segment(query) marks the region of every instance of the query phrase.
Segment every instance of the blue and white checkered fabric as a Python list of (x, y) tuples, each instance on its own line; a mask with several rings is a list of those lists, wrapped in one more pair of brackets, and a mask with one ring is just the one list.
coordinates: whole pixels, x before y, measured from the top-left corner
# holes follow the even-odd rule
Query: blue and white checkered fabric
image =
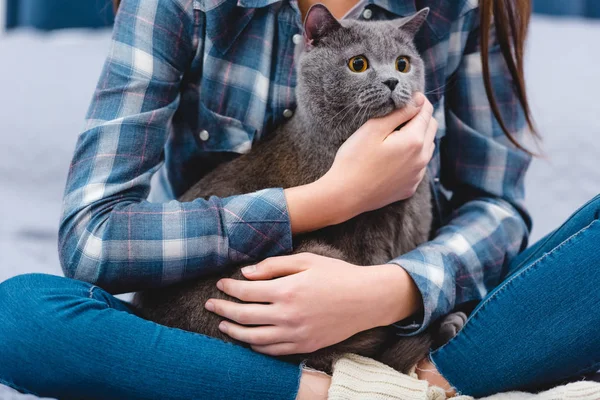
[[(247, 151), (295, 110), (295, 35), (301, 34), (300, 14), (295, 0), (124, 0), (117, 16), (111, 50), (88, 113), (86, 126), (78, 141), (67, 182), (60, 232), (60, 255), (66, 275), (91, 282), (115, 293), (134, 291), (203, 276), (236, 262), (249, 261), (290, 252), (293, 244), (283, 189), (273, 188), (251, 194), (183, 203), (173, 200), (217, 164)], [(440, 227), (432, 241), (391, 261), (407, 269), (420, 289), (424, 302), (424, 315), (416, 321), (400, 325), (401, 333), (413, 334), (460, 303), (480, 299), (502, 279), (508, 261), (527, 243), (529, 219), (523, 207), (523, 179), (531, 157), (511, 146), (493, 116), (484, 90), (479, 50), (477, 0), (445, 1), (441, 0), (363, 0), (348, 17), (388, 19), (409, 15), (426, 6), (432, 9), (428, 22), (416, 39), (427, 66), (428, 95), (439, 123), (436, 153), (430, 165)], [(494, 90), (508, 126), (518, 139), (525, 135), (524, 119), (498, 46), (493, 47), (490, 62)], [(153, 201), (147, 200), (154, 174)]]

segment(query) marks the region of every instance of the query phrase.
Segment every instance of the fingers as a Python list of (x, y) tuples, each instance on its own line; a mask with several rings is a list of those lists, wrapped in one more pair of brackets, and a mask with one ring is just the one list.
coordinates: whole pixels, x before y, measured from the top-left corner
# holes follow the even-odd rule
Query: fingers
[(290, 275), (301, 272), (307, 269), (307, 260), (311, 256), (303, 253), (286, 256), (282, 256), (269, 258), (253, 266), (249, 266), (242, 269), (243, 274), (247, 279), (254, 280), (266, 280)]
[(219, 329), (230, 337), (239, 341), (253, 345), (262, 346), (272, 346), (278, 344), (280, 341), (281, 333), (279, 328), (274, 326), (265, 326), (251, 327), (243, 326), (230, 322), (224, 321), (219, 324)]
[(276, 343), (278, 344), (266, 345), (255, 345), (251, 346), (254, 351), (262, 353), (267, 355), (274, 356), (280, 356), (294, 354), (298, 353), (296, 343)]
[(397, 127), (414, 118), (427, 104), (431, 105), (422, 93), (415, 93), (411, 102), (404, 107), (396, 110), (386, 116), (379, 118), (375, 118), (367, 122), (365, 125), (370, 124), (376, 124), (376, 132), (381, 133), (384, 137), (395, 131)]
[(427, 162), (429, 162), (433, 156), (435, 149), (435, 139), (438, 128), (438, 123), (436, 119), (432, 118), (428, 127), (427, 131), (425, 135), (424, 150), (425, 157), (427, 158)]
[(389, 143), (408, 143), (414, 152), (419, 155), (418, 166), (425, 166), (432, 158), (435, 147), (435, 138), (438, 127), (438, 123), (433, 116), (433, 106), (427, 101), (418, 114), (399, 131), (394, 132), (394, 134), (388, 136), (385, 140)]
[(274, 299), (273, 294), (276, 287), (273, 282), (265, 281), (261, 281), (251, 282), (226, 278), (220, 280), (217, 284), (217, 288), (225, 293), (242, 301), (249, 302), (256, 302), (263, 303), (272, 302)]
[(204, 307), (209, 311), (213, 312), (218, 315), (244, 325), (267, 325), (279, 322), (279, 318), (276, 317), (277, 313), (273, 310), (271, 305), (251, 303), (249, 304), (239, 303), (218, 299), (209, 299)]
[(413, 117), (403, 129), (413, 129), (419, 132), (425, 133), (428, 127), (433, 116), (433, 112), (434, 110), (432, 104), (428, 101), (426, 101), (414, 118)]

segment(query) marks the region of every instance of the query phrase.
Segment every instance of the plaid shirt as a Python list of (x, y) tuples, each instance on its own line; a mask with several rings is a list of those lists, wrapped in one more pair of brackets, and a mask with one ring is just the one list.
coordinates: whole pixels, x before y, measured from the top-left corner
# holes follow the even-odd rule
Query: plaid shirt
[[(124, 0), (116, 19), (111, 49), (87, 116), (85, 130), (79, 137), (67, 183), (60, 232), (60, 255), (65, 275), (97, 284), (114, 293), (134, 291), (205, 276), (232, 264), (291, 252), (293, 238), (282, 188), (271, 188), (256, 193), (184, 203), (173, 200), (216, 165), (247, 151), (294, 112), (296, 75), (294, 62), (302, 32), (297, 0)], [(423, 295), (424, 313), (412, 322), (398, 324), (402, 334), (413, 334), (463, 302), (482, 299), (505, 275), (507, 262), (526, 245), (529, 219), (523, 207), (523, 178), (531, 158), (509, 144), (492, 114), (483, 85), (478, 39), (479, 18), (476, 0), (364, 0), (346, 17), (366, 19), (389, 19), (412, 14), (422, 7), (431, 6), (431, 15), (416, 40), (427, 67), (428, 97), (434, 105), (439, 127), (436, 152), (430, 164), (437, 228), (432, 241), (391, 261), (407, 269)], [(511, 89), (510, 79), (498, 47), (492, 48), (490, 64), (494, 90), (508, 126), (519, 139), (525, 132), (523, 114)]]

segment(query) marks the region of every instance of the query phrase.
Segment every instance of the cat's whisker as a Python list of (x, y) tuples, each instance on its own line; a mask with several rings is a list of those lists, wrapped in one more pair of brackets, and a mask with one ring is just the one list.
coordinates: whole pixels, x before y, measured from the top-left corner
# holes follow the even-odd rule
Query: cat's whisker
[(455, 84), (455, 80), (449, 80), (444, 84), (434, 89), (427, 91), (424, 93), (425, 95), (430, 94), (440, 94), (445, 93), (445, 92), (451, 85)]
[(364, 120), (367, 116), (369, 112), (369, 107), (366, 107), (364, 113), (365, 114), (361, 117), (360, 121), (364, 121)]
[(353, 103), (351, 103), (349, 104), (340, 111), (334, 115), (331, 119), (332, 119), (333, 122), (337, 116), (341, 113), (349, 108), (355, 104)]
[(339, 120), (340, 120), (340, 122), (344, 120), (349, 113), (353, 110), (352, 108), (348, 108), (348, 110), (343, 114)]
[[(367, 106), (361, 106), (361, 107), (358, 111), (352, 118), (352, 122), (351, 122), (350, 126), (355, 126), (355, 122), (357, 118), (362, 112), (362, 110)], [(360, 119), (357, 121), (360, 122)]]
[(366, 122), (366, 120), (371, 113), (371, 109), (370, 105), (366, 105), (359, 119), (359, 122), (361, 122), (361, 124)]

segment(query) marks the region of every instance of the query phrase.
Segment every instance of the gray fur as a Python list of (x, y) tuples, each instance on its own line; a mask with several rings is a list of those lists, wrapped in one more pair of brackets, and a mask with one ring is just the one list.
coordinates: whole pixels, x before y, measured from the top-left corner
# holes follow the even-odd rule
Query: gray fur
[[(405, 107), (415, 92), (424, 90), (424, 66), (413, 43), (413, 37), (426, 18), (428, 10), (422, 10), (413, 17), (389, 22), (336, 21), (323, 6), (315, 6), (310, 10), (306, 23), (307, 50), (300, 57), (297, 93), (298, 107), (294, 116), (266, 140), (255, 145), (251, 152), (218, 167), (202, 179), (180, 198), (183, 202), (214, 195), (222, 197), (253, 192), (264, 188), (277, 187), (288, 188), (313, 182), (328, 171), (341, 144), (369, 119), (386, 115), (396, 108)], [(360, 215), (347, 222), (294, 238), (294, 253), (309, 252), (345, 260), (358, 265), (382, 264), (399, 255), (411, 251), (428, 238), (432, 218), (429, 182), (425, 178), (413, 197), (378, 210)], [(195, 281), (180, 283), (169, 287), (137, 293), (135, 302), (144, 317), (165, 325), (201, 333), (227, 341), (233, 340), (218, 330), (219, 317), (204, 310), (204, 304), (210, 297), (233, 300), (216, 289), (217, 280), (225, 276), (244, 279), (237, 268), (219, 276)], [(412, 337), (397, 337), (391, 327), (382, 327), (360, 333), (341, 343), (311, 354), (287, 357), (292, 360), (306, 359), (309, 366), (329, 372), (333, 360), (341, 354), (351, 352), (380, 359), (404, 373), (426, 355), (432, 341), (428, 333)], [(354, 73), (347, 68), (348, 59), (358, 55), (367, 56), (370, 66), (366, 72)], [(404, 75), (395, 69), (395, 59), (402, 54), (411, 58), (411, 70)], [(393, 92), (383, 82), (391, 78), (400, 80)]]

